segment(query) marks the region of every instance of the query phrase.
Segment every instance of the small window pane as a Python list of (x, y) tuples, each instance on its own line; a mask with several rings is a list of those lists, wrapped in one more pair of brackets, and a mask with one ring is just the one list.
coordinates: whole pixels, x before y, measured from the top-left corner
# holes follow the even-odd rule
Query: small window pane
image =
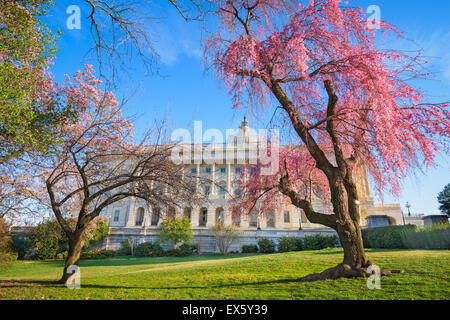
[(284, 214), (284, 222), (286, 223), (290, 223), (290, 215), (289, 211), (285, 211)]
[(114, 214), (114, 218), (113, 220), (114, 222), (118, 222), (119, 221), (120, 211), (121, 210), (116, 210)]

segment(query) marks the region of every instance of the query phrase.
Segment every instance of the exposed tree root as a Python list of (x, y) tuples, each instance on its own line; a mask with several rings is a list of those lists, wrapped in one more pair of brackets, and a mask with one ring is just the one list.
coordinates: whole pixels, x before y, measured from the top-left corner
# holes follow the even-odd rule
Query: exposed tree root
[[(370, 277), (374, 272), (369, 273), (367, 270), (373, 263), (368, 261), (364, 267), (358, 268), (353, 268), (349, 265), (342, 263), (334, 267), (327, 269), (320, 273), (311, 274), (307, 276), (298, 279), (297, 281), (302, 282), (310, 282), (314, 281), (331, 279), (334, 280), (340, 278)], [(381, 276), (387, 276), (396, 273), (404, 273), (404, 270), (380, 270)]]

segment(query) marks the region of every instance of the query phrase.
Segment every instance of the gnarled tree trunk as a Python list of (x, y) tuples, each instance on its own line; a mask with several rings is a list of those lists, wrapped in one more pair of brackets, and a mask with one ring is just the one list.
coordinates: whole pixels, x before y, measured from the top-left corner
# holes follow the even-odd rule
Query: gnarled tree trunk
[(70, 266), (76, 265), (77, 267), (81, 254), (85, 241), (84, 235), (84, 230), (77, 230), (69, 236), (69, 242), (68, 255), (65, 261), (64, 271), (62, 276), (58, 283), (62, 284), (66, 284), (68, 280), (73, 274), (68, 270)]
[[(281, 178), (279, 186), (282, 193), (289, 197), (294, 205), (304, 210), (307, 217), (311, 222), (321, 224), (334, 229), (337, 233), (344, 251), (344, 259), (342, 263), (319, 274), (312, 274), (299, 279), (299, 281), (310, 281), (330, 279), (336, 279), (342, 277), (364, 277), (369, 275), (367, 268), (373, 263), (366, 260), (363, 244), (360, 225), (359, 200), (350, 162), (356, 163), (355, 154), (350, 158), (345, 158), (340, 139), (336, 131), (334, 121), (335, 111), (338, 100), (331, 81), (325, 80), (324, 85), (329, 97), (327, 111), (326, 130), (330, 137), (334, 153), (336, 164), (332, 164), (300, 118), (292, 102), (287, 96), (281, 85), (273, 79), (265, 81), (267, 85), (287, 113), (295, 130), (316, 162), (316, 167), (324, 173), (329, 183), (334, 214), (330, 215), (319, 213), (314, 211), (310, 202), (304, 199), (300, 200), (297, 193), (291, 189), (287, 172), (285, 177)], [(404, 272), (399, 270), (385, 270), (380, 273), (386, 275), (394, 273)]]

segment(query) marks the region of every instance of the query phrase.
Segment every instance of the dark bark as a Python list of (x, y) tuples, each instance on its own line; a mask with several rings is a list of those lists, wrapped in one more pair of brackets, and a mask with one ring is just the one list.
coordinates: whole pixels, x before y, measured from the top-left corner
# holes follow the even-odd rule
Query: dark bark
[[(337, 233), (344, 251), (344, 258), (342, 263), (319, 274), (313, 274), (299, 279), (299, 281), (310, 281), (330, 279), (336, 279), (342, 277), (368, 277), (367, 268), (373, 263), (366, 260), (360, 224), (359, 201), (356, 186), (353, 180), (351, 167), (344, 157), (341, 143), (334, 124), (335, 111), (338, 100), (330, 80), (323, 82), (329, 98), (327, 110), (326, 128), (331, 140), (337, 165), (332, 164), (309, 131), (308, 127), (302, 122), (295, 107), (286, 94), (283, 87), (275, 79), (265, 82), (287, 113), (295, 130), (316, 162), (316, 167), (326, 175), (329, 183), (334, 214), (328, 215), (315, 212), (310, 202), (304, 199), (299, 199), (297, 193), (290, 188), (288, 176), (281, 178), (279, 183), (281, 192), (290, 198), (292, 203), (303, 210), (310, 221), (314, 223), (318, 223), (334, 229)], [(399, 270), (383, 270), (382, 275), (404, 272)]]
[(84, 230), (76, 230), (69, 238), (69, 242), (68, 255), (66, 259), (62, 277), (57, 283), (65, 284), (72, 274), (67, 272), (69, 267), (73, 265), (78, 265), (78, 264), (84, 244), (85, 243)]

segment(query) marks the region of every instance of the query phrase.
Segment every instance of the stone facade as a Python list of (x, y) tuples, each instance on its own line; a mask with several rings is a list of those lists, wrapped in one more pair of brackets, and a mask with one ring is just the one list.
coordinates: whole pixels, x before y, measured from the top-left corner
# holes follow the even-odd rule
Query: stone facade
[[(204, 161), (196, 163), (195, 159), (189, 164), (184, 165), (186, 172), (197, 176), (196, 192), (202, 192), (207, 199), (203, 203), (190, 207), (181, 205), (175, 208), (149, 208), (143, 201), (131, 198), (116, 203), (106, 208), (101, 214), (108, 219), (112, 231), (109, 237), (104, 241), (103, 246), (109, 249), (116, 249), (120, 247), (120, 242), (130, 237), (136, 238), (136, 243), (156, 240), (159, 226), (164, 216), (186, 216), (190, 218), (194, 234), (194, 243), (199, 244), (201, 252), (217, 252), (215, 241), (208, 229), (220, 220), (227, 224), (233, 223), (242, 229), (239, 241), (232, 246), (231, 251), (240, 251), (243, 244), (256, 244), (258, 238), (265, 237), (276, 239), (282, 236), (302, 236), (313, 233), (336, 234), (333, 230), (309, 222), (301, 209), (291, 205), (274, 210), (267, 216), (259, 214), (258, 210), (250, 216), (232, 217), (230, 201), (239, 190), (233, 184), (233, 180), (247, 161), (253, 157), (251, 131), (244, 118), (236, 136), (230, 137), (245, 142), (245, 147), (241, 149), (233, 147), (237, 159), (230, 163), (224, 158), (208, 164)], [(381, 205), (375, 204), (371, 195), (366, 170), (362, 168), (359, 173), (358, 187), (361, 201), (361, 225), (365, 227), (367, 215), (387, 215), (393, 217), (397, 224), (403, 224), (400, 205)], [(320, 199), (315, 199), (312, 204), (316, 211), (324, 213), (329, 212), (330, 206), (324, 205)], [(230, 148), (228, 144), (223, 144), (220, 151)], [(199, 181), (211, 180), (207, 185), (201, 185)]]

